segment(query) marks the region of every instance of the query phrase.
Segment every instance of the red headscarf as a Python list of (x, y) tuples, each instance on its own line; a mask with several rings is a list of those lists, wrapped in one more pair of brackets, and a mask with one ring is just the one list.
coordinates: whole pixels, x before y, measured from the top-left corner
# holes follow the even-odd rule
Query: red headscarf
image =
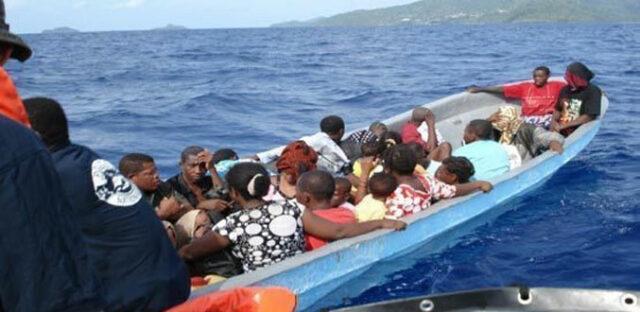
[(317, 153), (303, 141), (295, 141), (288, 145), (283, 151), (276, 164), (276, 168), (279, 173), (287, 173), (292, 177), (294, 181), (297, 181), (300, 175), (305, 172), (315, 170), (318, 159)]
[(9, 75), (4, 69), (0, 67), (0, 114), (22, 124), (27, 127), (31, 127), (26, 110), (20, 98), (16, 88)]
[(586, 88), (589, 82), (588, 81), (569, 71), (565, 71), (565, 79), (571, 88), (575, 90), (578, 89)]

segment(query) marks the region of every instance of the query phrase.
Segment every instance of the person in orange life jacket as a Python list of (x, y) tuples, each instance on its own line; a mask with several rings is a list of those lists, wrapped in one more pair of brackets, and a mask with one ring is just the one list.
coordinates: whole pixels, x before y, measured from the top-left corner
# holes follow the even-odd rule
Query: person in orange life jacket
[(533, 82), (525, 82), (501, 86), (487, 87), (483, 88), (474, 86), (467, 89), (468, 92), (473, 93), (484, 92), (502, 95), (507, 98), (515, 98), (521, 100), (523, 122), (533, 124), (547, 129), (551, 126), (553, 112), (561, 90), (566, 84), (561, 81), (548, 81), (550, 77), (551, 72), (549, 68), (545, 66), (541, 66), (534, 69), (533, 74)]
[(99, 156), (89, 148), (71, 143), (69, 139), (68, 124), (64, 111), (56, 101), (45, 98), (32, 98), (24, 101), (30, 119), (34, 130), (39, 133), (50, 153), (62, 182), (63, 189), (78, 223), (88, 250), (88, 257), (104, 289), (103, 293), (107, 311), (132, 310), (144, 310), (157, 311), (166, 309), (184, 301), (189, 297), (190, 283), (185, 264), (180, 259), (165, 232), (164, 227), (138, 189), (111, 164)]
[(567, 136), (580, 126), (597, 118), (601, 113), (601, 104), (602, 92), (599, 87), (590, 82), (596, 75), (582, 63), (576, 62), (568, 65), (565, 75), (565, 79), (569, 84), (562, 89), (557, 103), (553, 117), (553, 122), (551, 130)]

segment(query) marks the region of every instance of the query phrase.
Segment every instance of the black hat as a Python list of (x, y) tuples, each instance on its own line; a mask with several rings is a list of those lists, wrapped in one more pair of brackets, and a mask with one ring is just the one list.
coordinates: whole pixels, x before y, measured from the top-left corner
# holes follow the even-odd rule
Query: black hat
[(10, 32), (10, 26), (5, 22), (6, 18), (4, 1), (0, 0), (0, 44), (5, 44), (9, 45), (13, 47), (13, 51), (11, 57), (20, 61), (23, 62), (30, 58), (32, 54), (31, 48), (18, 36)]

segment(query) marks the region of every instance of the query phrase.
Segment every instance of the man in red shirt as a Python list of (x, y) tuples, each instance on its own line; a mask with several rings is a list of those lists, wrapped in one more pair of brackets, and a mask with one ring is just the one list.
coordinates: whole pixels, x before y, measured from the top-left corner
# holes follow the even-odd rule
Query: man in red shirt
[[(357, 223), (355, 215), (352, 211), (346, 208), (331, 206), (331, 200), (334, 194), (335, 188), (335, 181), (331, 174), (324, 171), (317, 170), (308, 172), (301, 176), (298, 182), (298, 194), (295, 195), (298, 202), (310, 210), (316, 215), (337, 224), (352, 224)], [(311, 235), (305, 234), (306, 251), (310, 251), (319, 248), (327, 244), (327, 241)]]
[[(424, 107), (416, 107), (412, 113), (412, 117), (403, 127), (401, 131), (402, 143), (407, 144), (412, 143), (416, 143), (422, 146), (425, 151), (429, 153), (439, 145), (438, 138), (442, 136), (437, 133), (435, 122), (435, 117), (431, 110)], [(422, 135), (419, 130), (423, 123), (425, 123), (427, 127), (427, 139)]]
[(467, 91), (471, 93), (485, 92), (489, 93), (500, 94), (507, 98), (515, 98), (521, 101), (523, 121), (549, 129), (551, 123), (554, 110), (561, 90), (567, 84), (561, 81), (548, 81), (550, 75), (550, 71), (548, 67), (540, 66), (533, 71), (533, 82), (527, 82), (482, 88), (478, 87), (470, 87)]

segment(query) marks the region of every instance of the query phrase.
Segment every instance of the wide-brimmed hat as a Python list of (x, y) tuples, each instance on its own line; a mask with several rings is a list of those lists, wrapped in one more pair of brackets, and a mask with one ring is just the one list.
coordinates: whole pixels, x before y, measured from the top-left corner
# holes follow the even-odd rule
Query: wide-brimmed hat
[(4, 1), (0, 0), (0, 44), (7, 44), (13, 47), (13, 51), (10, 57), (16, 59), (22, 62), (28, 60), (32, 56), (32, 51), (26, 42), (25, 42), (18, 36), (10, 32), (10, 26), (5, 22), (6, 20), (5, 8)]

